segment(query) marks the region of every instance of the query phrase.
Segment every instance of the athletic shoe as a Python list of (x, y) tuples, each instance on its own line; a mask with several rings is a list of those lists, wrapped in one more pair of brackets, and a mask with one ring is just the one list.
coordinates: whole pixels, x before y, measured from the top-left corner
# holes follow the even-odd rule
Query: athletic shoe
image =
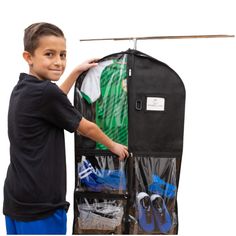
[(146, 232), (152, 232), (155, 228), (154, 217), (151, 206), (150, 198), (148, 194), (144, 192), (140, 192), (139, 194), (138, 192), (136, 199), (138, 211), (138, 221), (140, 228)]
[(157, 194), (152, 194), (150, 200), (151, 200), (151, 204), (156, 221), (158, 227), (161, 233), (167, 233), (171, 228), (172, 224), (171, 217), (168, 211), (164, 201), (162, 197), (161, 196)]

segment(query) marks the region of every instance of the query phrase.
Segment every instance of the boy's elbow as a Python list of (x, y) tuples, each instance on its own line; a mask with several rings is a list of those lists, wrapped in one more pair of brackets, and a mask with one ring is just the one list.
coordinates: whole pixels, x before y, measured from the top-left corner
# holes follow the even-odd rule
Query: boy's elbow
[(93, 137), (95, 132), (96, 132), (97, 126), (95, 123), (91, 122), (90, 123), (85, 131), (84, 135), (89, 138)]
[(82, 135), (90, 138), (91, 137), (93, 136), (94, 132), (96, 132), (97, 126), (95, 123), (89, 121), (84, 118), (82, 118), (82, 119), (77, 130), (77, 132), (78, 132)]

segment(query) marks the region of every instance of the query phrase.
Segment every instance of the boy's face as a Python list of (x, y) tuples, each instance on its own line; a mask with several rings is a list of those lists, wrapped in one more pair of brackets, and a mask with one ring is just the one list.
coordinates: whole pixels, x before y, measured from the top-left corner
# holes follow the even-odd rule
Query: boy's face
[(59, 80), (65, 69), (66, 63), (66, 43), (64, 38), (62, 37), (50, 36), (43, 36), (39, 41), (39, 45), (37, 49), (35, 50), (33, 55), (31, 54), (30, 54), (28, 62), (30, 66), (30, 74), (34, 75), (35, 76), (39, 79), (55, 81)]

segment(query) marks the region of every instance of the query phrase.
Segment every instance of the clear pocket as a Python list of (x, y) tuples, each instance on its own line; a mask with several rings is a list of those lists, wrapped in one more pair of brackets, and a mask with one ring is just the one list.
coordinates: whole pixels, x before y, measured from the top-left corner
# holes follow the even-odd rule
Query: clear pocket
[(135, 189), (136, 189), (134, 205), (135, 209), (135, 213), (134, 217), (137, 223), (132, 234), (177, 234), (177, 194), (178, 168), (180, 159), (176, 158), (158, 157), (145, 157), (135, 157), (134, 167), (135, 165)]
[(75, 228), (75, 232), (83, 234), (121, 234), (123, 230), (122, 222), (124, 214), (125, 201), (121, 200), (103, 199), (91, 199), (84, 197), (77, 200), (77, 209), (76, 209), (78, 216), (76, 217)]
[(102, 192), (107, 193), (122, 193), (126, 192), (126, 185), (127, 181), (126, 178), (125, 167), (126, 161), (119, 161), (117, 157), (110, 155), (100, 155), (88, 156), (82, 155), (80, 162), (77, 163), (77, 185), (76, 190), (79, 191)]

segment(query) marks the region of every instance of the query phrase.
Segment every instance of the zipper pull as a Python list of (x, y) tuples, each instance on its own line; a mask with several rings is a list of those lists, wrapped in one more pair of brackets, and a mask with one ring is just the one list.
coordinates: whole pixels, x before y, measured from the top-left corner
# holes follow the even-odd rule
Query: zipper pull
[(132, 73), (132, 70), (130, 68), (128, 72), (129, 77), (131, 77)]

